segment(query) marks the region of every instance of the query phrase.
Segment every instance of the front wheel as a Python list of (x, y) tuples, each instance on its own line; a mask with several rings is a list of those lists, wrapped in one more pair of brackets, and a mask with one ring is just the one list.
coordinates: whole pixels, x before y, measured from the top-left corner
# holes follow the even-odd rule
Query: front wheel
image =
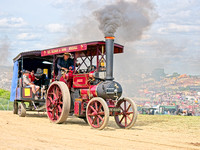
[(89, 102), (87, 106), (86, 113), (87, 121), (89, 125), (93, 128), (101, 130), (105, 128), (105, 127), (108, 123), (109, 117), (109, 111), (108, 106), (105, 100), (99, 97), (94, 97), (96, 98), (92, 98)]
[(115, 120), (117, 125), (121, 128), (129, 129), (130, 128), (135, 124), (137, 117), (137, 107), (133, 100), (129, 98), (122, 98), (124, 99), (120, 99), (117, 103), (116, 107), (119, 108), (120, 108), (120, 112), (116, 112), (114, 116)]

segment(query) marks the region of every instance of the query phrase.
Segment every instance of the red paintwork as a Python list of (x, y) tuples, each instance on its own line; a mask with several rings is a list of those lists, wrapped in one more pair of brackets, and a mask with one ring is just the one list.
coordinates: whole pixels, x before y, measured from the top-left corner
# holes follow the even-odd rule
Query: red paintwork
[(90, 88), (86, 89), (82, 89), (80, 90), (80, 94), (83, 99), (90, 99), (92, 97), (97, 97), (97, 86), (99, 85), (91, 85)]
[[(96, 42), (91, 42), (83, 43), (79, 44), (71, 45), (60, 47), (49, 49), (48, 49), (41, 51), (41, 55), (42, 57), (45, 56), (60, 54), (68, 52), (72, 53), (73, 52), (81, 52), (86, 50), (90, 51), (91, 49), (92, 51), (97, 49), (97, 47), (104, 45), (105, 47), (105, 42), (103, 41), (94, 41)], [(125, 47), (119, 44), (115, 43), (114, 46), (114, 53), (123, 53), (123, 47)], [(96, 54), (95, 52), (93, 53), (88, 52), (88, 55), (93, 56), (97, 55)]]
[(73, 79), (73, 88), (89, 88), (89, 81), (88, 83), (89, 79), (89, 74), (74, 74)]
[(79, 101), (75, 101), (74, 104), (74, 114), (78, 116), (79, 116)]
[(46, 102), (46, 106), (47, 114), (52, 121), (54, 121), (58, 120), (61, 115), (62, 111), (63, 102), (62, 98), (62, 94), (61, 89), (57, 86), (59, 85), (52, 85), (50, 89), (48, 91)]
[(74, 113), (75, 115), (80, 117), (81, 116), (85, 116), (85, 113), (86, 111), (84, 107), (84, 103), (85, 103), (87, 102), (83, 101), (83, 99), (76, 99), (74, 103)]
[(41, 56), (55, 55), (58, 54), (69, 52), (71, 53), (72, 52), (87, 50), (87, 44), (80, 44), (78, 45), (67, 46), (63, 47), (50, 49), (41, 51)]
[(111, 100), (107, 100), (108, 107), (110, 108), (114, 108), (115, 106), (115, 104), (116, 100), (109, 99)]
[(70, 90), (72, 86), (73, 75), (73, 71), (71, 70), (70, 69), (68, 73), (61, 76), (60, 81), (65, 82)]

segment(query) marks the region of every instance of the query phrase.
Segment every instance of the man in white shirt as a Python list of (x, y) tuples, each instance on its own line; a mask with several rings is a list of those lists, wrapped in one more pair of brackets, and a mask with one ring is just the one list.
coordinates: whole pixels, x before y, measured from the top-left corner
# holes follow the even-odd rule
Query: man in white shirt
[(29, 76), (30, 72), (26, 70), (24, 71), (23, 72), (23, 87), (31, 87), (32, 89), (33, 94), (35, 95), (35, 99), (38, 99), (38, 96), (36, 94), (40, 87), (32, 83), (31, 82), (29, 78)]

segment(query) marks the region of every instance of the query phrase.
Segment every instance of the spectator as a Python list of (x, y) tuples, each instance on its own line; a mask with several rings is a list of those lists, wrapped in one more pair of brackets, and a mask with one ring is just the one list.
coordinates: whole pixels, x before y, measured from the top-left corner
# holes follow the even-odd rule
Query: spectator
[(30, 72), (26, 70), (24, 70), (23, 73), (23, 87), (31, 87), (32, 91), (35, 96), (36, 101), (38, 98), (38, 96), (36, 94), (40, 87), (32, 83), (31, 82), (29, 78), (29, 74)]
[(34, 83), (35, 80), (39, 80), (39, 79), (35, 77), (34, 72), (34, 71), (33, 69), (29, 75), (29, 81), (30, 79), (31, 83)]

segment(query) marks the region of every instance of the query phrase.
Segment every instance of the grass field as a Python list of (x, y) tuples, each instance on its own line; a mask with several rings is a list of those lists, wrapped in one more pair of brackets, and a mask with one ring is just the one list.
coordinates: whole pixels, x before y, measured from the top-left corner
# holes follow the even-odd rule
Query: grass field
[(155, 127), (161, 128), (164, 132), (164, 130), (171, 132), (181, 132), (183, 131), (187, 133), (194, 132), (196, 132), (200, 134), (200, 116), (189, 116), (167, 115), (150, 115), (152, 116), (146, 115), (140, 115), (139, 119), (138, 120), (137, 126), (140, 126), (147, 125), (145, 126), (152, 125)]
[(3, 109), (8, 110), (6, 109), (11, 110), (13, 109), (13, 102), (10, 102), (10, 91), (4, 90), (5, 89), (0, 89), (0, 110), (5, 110)]
[(103, 131), (92, 129), (82, 120), (75, 117), (69, 117), (64, 124), (54, 124), (49, 121), (45, 114), (32, 113), (28, 112), (27, 116), (23, 118), (18, 117), (18, 115), (13, 115), (12, 112), (6, 111), (0, 111), (0, 149), (71, 149), (116, 149), (134, 149), (139, 150), (143, 149), (148, 150), (168, 150), (175, 149), (200, 150), (200, 117), (190, 116), (167, 116), (165, 115), (161, 116), (139, 115), (135, 126), (129, 130), (119, 129), (115, 123), (113, 117), (110, 117), (108, 126)]

